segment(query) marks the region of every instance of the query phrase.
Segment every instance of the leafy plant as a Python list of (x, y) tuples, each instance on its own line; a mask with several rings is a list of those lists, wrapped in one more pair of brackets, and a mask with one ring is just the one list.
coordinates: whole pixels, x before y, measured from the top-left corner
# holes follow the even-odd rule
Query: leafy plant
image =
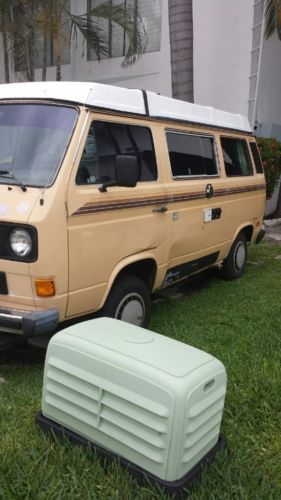
[(271, 197), (273, 193), (278, 181), (281, 174), (281, 142), (280, 142), (273, 138), (266, 138), (258, 137), (257, 141), (264, 169), (266, 180), (266, 191), (267, 197)]

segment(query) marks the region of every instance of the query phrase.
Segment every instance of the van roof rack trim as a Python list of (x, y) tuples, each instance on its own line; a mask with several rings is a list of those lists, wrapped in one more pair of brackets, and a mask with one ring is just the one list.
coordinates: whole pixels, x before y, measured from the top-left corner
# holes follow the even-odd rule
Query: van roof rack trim
[(32, 82), (5, 84), (0, 85), (0, 100), (15, 99), (40, 99), (71, 102), (93, 107), (157, 118), (162, 118), (195, 123), (252, 133), (248, 119), (242, 115), (219, 110), (213, 107), (190, 103), (161, 95), (153, 92), (88, 82), (50, 82)]

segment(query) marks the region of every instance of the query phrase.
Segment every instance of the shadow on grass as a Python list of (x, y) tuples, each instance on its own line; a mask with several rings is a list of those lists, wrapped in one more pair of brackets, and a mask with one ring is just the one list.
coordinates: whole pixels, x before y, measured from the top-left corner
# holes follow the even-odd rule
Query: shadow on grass
[(218, 271), (215, 269), (208, 269), (198, 274), (193, 276), (192, 276), (174, 285), (169, 286), (154, 293), (152, 299), (156, 300), (168, 298), (175, 299), (179, 298), (182, 296), (187, 296), (199, 292), (204, 288), (211, 285), (214, 280), (218, 279)]
[(7, 350), (0, 352), (0, 368), (2, 364), (3, 365), (29, 365), (40, 364), (44, 363), (46, 351), (42, 349), (33, 348), (27, 344), (24, 345), (12, 347), (11, 345)]

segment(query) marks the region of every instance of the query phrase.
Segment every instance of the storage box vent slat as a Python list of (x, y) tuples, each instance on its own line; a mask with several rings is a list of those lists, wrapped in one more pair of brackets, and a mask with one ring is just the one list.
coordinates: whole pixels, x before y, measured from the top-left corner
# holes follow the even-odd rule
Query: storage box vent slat
[[(46, 374), (46, 402), (62, 414), (66, 417), (71, 416), (75, 421), (75, 427), (85, 424), (91, 428), (107, 435), (130, 448), (158, 463), (163, 463), (164, 459), (161, 454), (167, 448), (167, 436), (168, 432), (167, 417), (162, 417), (138, 406), (128, 399), (124, 400), (118, 396), (107, 391), (102, 388), (83, 380), (81, 370), (78, 371), (78, 377), (75, 369), (66, 363), (61, 363), (53, 357)], [(153, 407), (153, 401), (146, 406)], [(81, 379), (83, 383), (81, 391)], [(63, 366), (63, 370), (58, 366)]]
[(191, 448), (184, 454), (182, 461), (183, 464), (186, 464), (192, 461), (193, 462), (196, 460), (197, 456), (201, 457), (202, 455), (202, 449), (204, 449), (213, 442), (217, 435), (219, 430), (218, 426), (213, 427), (208, 433), (201, 437), (201, 439)]
[(192, 432), (196, 431), (199, 427), (209, 420), (212, 416), (219, 413), (221, 418), (224, 406), (224, 398), (220, 398), (204, 411), (196, 417), (192, 417), (188, 419), (187, 428), (186, 432)]
[[(99, 377), (94, 376), (86, 371), (72, 364), (51, 356), (49, 360), (48, 369), (53, 368), (57, 369), (54, 375), (56, 381), (58, 377), (62, 377), (61, 380), (65, 379), (65, 384), (69, 385), (72, 378), (73, 387), (76, 386), (80, 392), (80, 390), (85, 390), (86, 387), (99, 389), (100, 388), (96, 385), (98, 380), (105, 388), (106, 384), (105, 380), (99, 380)], [(141, 409), (151, 412), (157, 416), (168, 418), (169, 416), (169, 410), (165, 406), (160, 404), (156, 401), (145, 398), (138, 394), (132, 391), (129, 391), (120, 386), (117, 388), (118, 394), (124, 401), (128, 401)], [(111, 386), (114, 386), (114, 381), (112, 381)]]
[(184, 446), (184, 449), (189, 449), (197, 445), (201, 438), (207, 434), (212, 428), (221, 422), (221, 415), (217, 414), (214, 416), (208, 421), (203, 425), (199, 427), (196, 431), (191, 434), (187, 434)]
[(76, 403), (86, 408), (91, 407), (94, 413), (98, 414), (98, 404), (112, 409), (128, 418), (136, 420), (138, 424), (145, 425), (155, 432), (165, 434), (168, 432), (167, 419), (154, 414), (135, 405), (131, 401), (123, 400), (119, 397), (106, 391), (99, 387), (93, 385), (89, 386), (89, 390), (85, 390), (85, 383), (81, 391), (79, 383), (75, 379), (74, 374), (70, 375), (57, 369), (55, 374), (50, 370), (48, 370), (46, 380), (46, 387), (47, 393), (51, 393), (58, 394), (65, 399), (69, 398), (70, 402)]
[(224, 399), (225, 393), (224, 387), (220, 387), (216, 390), (212, 391), (210, 395), (203, 397), (200, 398), (200, 402), (196, 404), (190, 408), (189, 417), (192, 418), (198, 417), (201, 413), (205, 411), (217, 401), (221, 399)]
[(46, 399), (46, 403), (55, 409), (57, 414), (61, 420), (65, 420), (69, 415), (70, 419), (68, 420), (71, 424), (71, 427), (75, 428), (85, 423), (88, 428), (88, 432), (91, 433), (97, 429), (111, 438), (142, 455), (150, 460), (154, 461), (159, 464), (164, 463), (164, 453), (161, 453), (162, 450), (152, 444), (147, 443), (142, 440), (142, 436), (136, 437), (123, 429), (102, 419), (100, 420), (95, 416), (84, 410), (77, 408), (69, 402), (65, 402), (61, 399), (55, 398), (49, 395)]
[(192, 433), (196, 431), (198, 429), (206, 422), (215, 415), (220, 415), (221, 418), (224, 406), (224, 400), (220, 399), (207, 411), (203, 412), (196, 418), (190, 418), (188, 424), (186, 432), (188, 433)]

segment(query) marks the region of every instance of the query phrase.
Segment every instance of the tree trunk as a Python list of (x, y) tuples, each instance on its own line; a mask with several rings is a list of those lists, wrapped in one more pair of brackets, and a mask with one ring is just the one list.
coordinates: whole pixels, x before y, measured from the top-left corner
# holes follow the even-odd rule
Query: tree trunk
[(10, 83), (10, 79), (9, 62), (8, 40), (7, 33), (5, 27), (3, 26), (2, 36), (2, 40), (4, 53), (4, 69), (5, 79), (5, 83)]
[(44, 26), (43, 37), (43, 52), (42, 71), (42, 81), (46, 81), (47, 67), (47, 59), (48, 41), (48, 32), (46, 26)]
[(25, 27), (26, 51), (26, 77), (28, 81), (34, 81), (35, 77), (35, 52), (34, 41), (35, 43), (34, 36), (34, 26), (32, 22), (34, 13), (34, 0), (30, 0), (25, 6), (25, 10), (24, 14), (26, 16), (24, 20)]
[(171, 58), (172, 82), (172, 91), (173, 97), (191, 102), (194, 102), (193, 79), (193, 28), (192, 5), (192, 0), (169, 0), (169, 14), (170, 36)]
[(34, 65), (35, 67), (34, 48), (34, 35), (33, 30), (31, 30), (28, 38), (27, 49), (27, 77), (28, 81), (34, 81), (35, 77), (35, 70)]
[(54, 38), (55, 53), (56, 67), (56, 80), (59, 81), (62, 79), (61, 68), (61, 36), (59, 32), (57, 32)]
[(59, 81), (62, 79), (61, 70), (61, 57), (62, 41), (61, 32), (62, 28), (61, 24), (62, 12), (62, 8), (56, 0), (52, 5), (53, 24), (53, 30), (54, 50), (56, 69), (56, 80)]

